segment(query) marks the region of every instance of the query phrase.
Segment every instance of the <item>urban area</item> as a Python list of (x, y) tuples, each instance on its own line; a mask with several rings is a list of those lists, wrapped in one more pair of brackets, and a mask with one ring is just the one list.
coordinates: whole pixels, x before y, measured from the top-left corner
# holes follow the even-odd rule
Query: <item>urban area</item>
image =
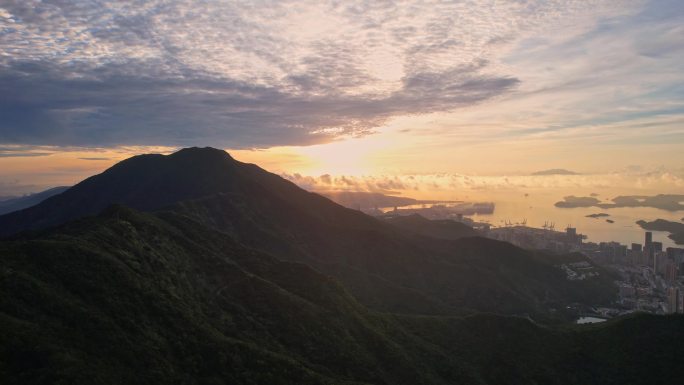
[[(408, 209), (395, 209), (386, 211), (382, 215), (398, 215), (419, 214), (431, 219), (452, 219), (466, 224), (478, 230), (487, 237), (508, 242), (525, 249), (547, 250), (556, 253), (581, 253), (596, 265), (615, 273), (619, 291), (618, 302), (612, 307), (593, 308), (586, 319), (598, 322), (613, 317), (638, 311), (660, 314), (677, 313), (684, 313), (684, 248), (671, 247), (663, 248), (663, 243), (653, 241), (652, 232), (645, 231), (643, 241), (627, 245), (616, 242), (586, 242), (587, 237), (579, 233), (576, 228), (568, 227), (561, 231), (556, 230), (554, 223), (546, 222), (541, 228), (529, 227), (526, 220), (517, 223), (507, 222), (502, 226), (493, 227), (489, 224), (476, 222), (467, 216), (470, 212), (463, 213), (462, 207), (449, 207), (440, 205)], [(582, 261), (558, 266), (565, 271), (569, 280), (580, 280), (589, 279), (600, 273), (590, 262)], [(476, 211), (482, 207), (474, 206)]]

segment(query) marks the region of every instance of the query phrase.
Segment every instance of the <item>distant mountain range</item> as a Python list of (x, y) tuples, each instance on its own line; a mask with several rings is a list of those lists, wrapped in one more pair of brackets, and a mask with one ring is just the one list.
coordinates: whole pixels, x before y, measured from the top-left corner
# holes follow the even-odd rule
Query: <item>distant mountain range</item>
[(546, 170), (538, 171), (533, 173), (532, 175), (538, 176), (551, 175), (579, 175), (578, 173), (565, 169), (548, 169)]
[(0, 201), (0, 215), (24, 209), (35, 205), (50, 197), (61, 193), (67, 190), (70, 187), (64, 186), (56, 187), (37, 193), (25, 195), (25, 196), (10, 198)]
[(587, 260), (579, 255), (561, 256), (523, 250), (506, 243), (478, 237), (475, 231), (455, 222), (432, 221), (416, 216), (384, 221), (344, 207), (252, 165), (236, 162), (226, 152), (209, 148), (191, 148), (168, 155), (144, 155), (130, 158), (32, 207), (0, 216), (0, 304), (0, 376), (8, 384), (59, 383), (82, 384), (102, 383), (387, 384), (600, 384), (605, 383), (664, 384), (684, 371), (677, 357), (684, 357), (684, 330), (681, 317), (634, 316), (593, 327), (568, 326), (567, 304), (608, 304), (614, 299), (615, 289), (610, 273), (600, 269), (600, 278), (570, 282), (556, 264)]

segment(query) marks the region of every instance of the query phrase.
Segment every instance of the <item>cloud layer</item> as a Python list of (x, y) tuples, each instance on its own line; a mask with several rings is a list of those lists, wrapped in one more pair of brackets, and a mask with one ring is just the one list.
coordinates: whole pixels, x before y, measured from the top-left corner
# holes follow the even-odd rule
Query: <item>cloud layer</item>
[(427, 199), (450, 199), (454, 197), (462, 197), (470, 194), (482, 198), (498, 193), (508, 194), (514, 192), (551, 191), (556, 192), (599, 191), (611, 194), (644, 193), (671, 193), (684, 190), (684, 169), (668, 170), (662, 169), (627, 169), (605, 174), (567, 175), (540, 175), (479, 176), (448, 173), (436, 174), (354, 176), (325, 174), (318, 176), (284, 173), (280, 175), (307, 190), (316, 191), (353, 191), (376, 192), (393, 195), (403, 195)]
[[(107, 1), (89, 2), (12, 0), (1, 2), (0, 20), (0, 143), (11, 144), (97, 147), (128, 145), (156, 145), (179, 146), (202, 144), (234, 148), (268, 147), (278, 145), (303, 145), (326, 142), (342, 136), (365, 136), (394, 117), (452, 111), (525, 90), (525, 76), (510, 64), (520, 59), (514, 54), (544, 56), (544, 51), (534, 51), (540, 42), (534, 38), (541, 31), (563, 31), (557, 35), (549, 34), (544, 43), (554, 45), (592, 33), (599, 21), (626, 15), (647, 16), (640, 1), (529, 1), (525, 2), (477, 1), (448, 2), (436, 1), (311, 1)], [(676, 30), (655, 45), (643, 42), (641, 50), (652, 58), (676, 49)]]

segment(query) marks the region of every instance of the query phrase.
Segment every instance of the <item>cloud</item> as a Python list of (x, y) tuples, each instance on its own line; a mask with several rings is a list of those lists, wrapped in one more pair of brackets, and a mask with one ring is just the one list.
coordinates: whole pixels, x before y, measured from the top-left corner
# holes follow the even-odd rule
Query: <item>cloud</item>
[[(142, 77), (123, 73), (117, 68), (99, 67), (96, 78), (71, 78), (62, 73), (60, 68), (49, 63), (27, 62), (12, 62), (0, 77), (0, 90), (14, 90), (0, 97), (0, 110), (5, 118), (0, 122), (0, 143), (46, 144), (66, 146), (137, 145), (170, 145), (181, 146), (203, 143), (232, 148), (268, 146), (283, 144), (311, 144), (330, 140), (341, 135), (363, 135), (394, 114), (432, 112), (476, 103), (504, 92), (515, 85), (515, 79), (485, 77), (472, 68), (457, 69), (458, 74), (407, 78), (402, 89), (380, 98), (354, 97), (332, 92), (318, 96), (306, 96), (285, 92), (281, 89), (228, 80), (197, 76), (178, 79)], [(145, 66), (141, 65), (138, 72), (145, 73)]]
[(38, 157), (47, 156), (52, 154), (52, 152), (43, 151), (46, 149), (37, 148), (29, 146), (0, 146), (0, 158), (21, 157)]
[[(402, 1), (302, 2), (261, 1), (248, 3), (207, 1), (200, 7), (193, 1), (106, 1), (95, 3), (23, 0), (4, 1), (0, 21), (0, 143), (69, 146), (163, 145), (176, 146), (203, 144), (235, 148), (268, 147), (278, 145), (304, 145), (327, 142), (343, 136), (366, 136), (394, 117), (448, 111), (471, 106), (506, 95), (521, 87), (521, 79), (502, 62), (503, 55), (522, 39), (550, 26), (592, 25), (598, 18), (629, 6), (625, 2), (569, 1), (498, 2), (482, 0), (476, 4)], [(660, 51), (672, 46), (662, 43)]]
[(22, 152), (0, 152), (0, 157), (6, 158), (9, 157), (39, 157), (51, 155), (51, 153), (44, 153), (32, 152), (28, 153)]
[(0, 180), (0, 200), (8, 199), (24, 195), (28, 193), (34, 192), (38, 192), (44, 190), (44, 186), (36, 185), (35, 184), (23, 183), (17, 180), (10, 180), (4, 181)]
[(560, 175), (507, 175), (487, 176), (467, 175), (450, 173), (361, 176), (332, 175), (326, 174), (317, 176), (284, 173), (280, 175), (307, 190), (323, 192), (330, 191), (349, 191), (376, 192), (395, 195), (418, 196), (425, 199), (452, 194), (480, 194), (532, 191), (561, 191), (565, 192), (582, 191), (593, 188), (604, 189), (612, 193), (621, 193), (625, 191), (674, 194), (684, 188), (684, 169), (675, 170), (655, 169), (625, 170), (604, 174)]
[(289, 180), (305, 189), (313, 191), (351, 191), (374, 192), (389, 194), (397, 193), (398, 190), (409, 190), (418, 188), (418, 184), (406, 182), (407, 178), (396, 176), (368, 176), (364, 177), (340, 175), (334, 176), (326, 174), (317, 177), (302, 175), (298, 173), (282, 173), (282, 177)]

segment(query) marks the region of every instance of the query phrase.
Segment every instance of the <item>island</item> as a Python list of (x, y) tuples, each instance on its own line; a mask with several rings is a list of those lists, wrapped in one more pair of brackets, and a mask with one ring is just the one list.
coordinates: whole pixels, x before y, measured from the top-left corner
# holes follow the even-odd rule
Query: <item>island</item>
[(562, 175), (579, 175), (578, 173), (565, 169), (549, 169), (545, 170), (539, 171), (532, 173), (533, 176), (541, 176)]
[(649, 222), (642, 220), (636, 222), (640, 227), (646, 230), (657, 231), (663, 231), (671, 233), (667, 236), (677, 244), (680, 245), (684, 244), (684, 223), (675, 222), (662, 219), (657, 219), (657, 220)]
[(609, 217), (610, 215), (611, 214), (603, 213), (597, 213), (593, 214), (590, 214), (585, 216), (585, 217), (590, 218), (596, 218)]
[(604, 209), (628, 207), (647, 207), (660, 209), (668, 211), (675, 211), (684, 210), (684, 195), (678, 194), (659, 194), (654, 196), (619, 196), (612, 199), (612, 203), (602, 202), (598, 199), (592, 196), (586, 197), (566, 196), (563, 201), (556, 202), (554, 206), (562, 208), (598, 207)]
[(599, 205), (601, 201), (593, 197), (586, 197), (566, 196), (563, 201), (556, 202), (554, 206), (561, 208), (570, 208), (591, 207)]

